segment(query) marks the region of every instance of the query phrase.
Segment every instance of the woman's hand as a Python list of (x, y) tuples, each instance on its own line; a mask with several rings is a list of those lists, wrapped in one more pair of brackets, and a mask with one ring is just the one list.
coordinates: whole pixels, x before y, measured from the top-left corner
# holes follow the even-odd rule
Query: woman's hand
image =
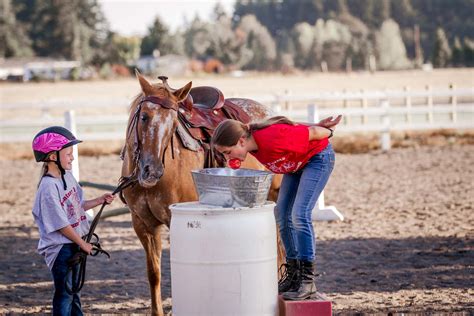
[(317, 125), (318, 126), (324, 127), (326, 128), (330, 128), (334, 130), (336, 125), (339, 124), (342, 118), (342, 115), (338, 115), (334, 120), (332, 116), (331, 116), (320, 121)]

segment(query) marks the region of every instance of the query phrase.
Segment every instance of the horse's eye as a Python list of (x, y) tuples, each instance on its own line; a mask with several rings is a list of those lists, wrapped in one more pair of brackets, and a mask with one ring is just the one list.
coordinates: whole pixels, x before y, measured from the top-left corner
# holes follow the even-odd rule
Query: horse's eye
[(144, 122), (148, 120), (148, 115), (146, 113), (142, 113), (144, 114), (141, 114), (141, 120)]

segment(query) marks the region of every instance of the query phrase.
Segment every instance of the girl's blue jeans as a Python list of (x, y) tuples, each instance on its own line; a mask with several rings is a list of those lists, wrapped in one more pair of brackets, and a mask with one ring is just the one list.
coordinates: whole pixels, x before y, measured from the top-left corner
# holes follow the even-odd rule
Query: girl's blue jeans
[[(80, 251), (79, 246), (74, 243), (69, 244), (64, 244), (59, 253), (52, 268), (52, 272), (55, 290), (53, 300), (53, 315), (83, 315), (81, 307), (80, 297), (79, 293), (71, 295), (66, 291), (65, 282), (66, 274), (69, 278), (67, 281), (71, 288), (72, 274), (76, 275), (79, 273), (68, 273), (69, 268), (68, 261), (76, 252)], [(78, 265), (74, 266), (77, 270)]]
[(330, 143), (323, 151), (313, 156), (308, 162), (304, 168), (295, 173), (285, 174), (282, 181), (275, 210), (276, 221), (279, 226), (280, 233), (286, 252), (287, 259), (296, 259), (304, 261), (313, 261), (315, 258), (315, 248), (316, 250), (315, 237), (312, 222), (312, 211), (316, 203), (318, 198), (328, 181), (330, 175), (334, 167), (335, 159), (335, 155)]

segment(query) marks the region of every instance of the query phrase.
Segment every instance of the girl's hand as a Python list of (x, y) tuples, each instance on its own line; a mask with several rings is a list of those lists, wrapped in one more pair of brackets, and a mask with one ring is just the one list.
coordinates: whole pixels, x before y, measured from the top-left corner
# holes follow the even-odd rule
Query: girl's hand
[(107, 193), (103, 195), (102, 196), (101, 198), (102, 200), (101, 204), (102, 203), (106, 202), (104, 203), (110, 204), (114, 201), (115, 197), (115, 195), (110, 194), (112, 193)]
[(83, 251), (89, 255), (91, 254), (93, 248), (92, 244), (88, 243), (84, 241), (85, 242), (81, 243), (80, 247), (82, 251)]

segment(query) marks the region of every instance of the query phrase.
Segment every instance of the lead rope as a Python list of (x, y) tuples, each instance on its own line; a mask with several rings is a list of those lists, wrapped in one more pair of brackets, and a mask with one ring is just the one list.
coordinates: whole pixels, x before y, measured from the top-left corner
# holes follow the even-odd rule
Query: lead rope
[[(71, 295), (79, 293), (83, 286), (85, 281), (87, 256), (89, 255), (80, 249), (68, 262), (69, 268), (64, 281), (66, 291)], [(99, 211), (93, 220), (88, 234), (84, 237), (85, 241), (93, 245), (93, 251), (91, 252), (91, 256), (96, 256), (100, 253), (105, 254), (110, 259), (109, 253), (101, 248), (98, 235), (94, 233), (104, 208), (108, 204), (105, 200)], [(119, 184), (112, 194), (114, 195), (136, 182), (136, 178), (132, 176), (128, 177), (124, 177), (120, 179)], [(71, 286), (68, 285), (69, 276), (71, 276)], [(91, 240), (95, 238), (94, 242)]]

